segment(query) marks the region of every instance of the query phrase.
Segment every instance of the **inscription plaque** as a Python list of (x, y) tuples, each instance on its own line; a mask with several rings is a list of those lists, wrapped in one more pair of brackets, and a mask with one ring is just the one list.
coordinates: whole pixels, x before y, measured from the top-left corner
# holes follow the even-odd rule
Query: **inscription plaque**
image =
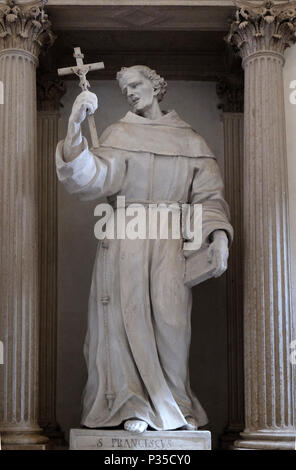
[(77, 450), (149, 450), (153, 451), (158, 450), (211, 450), (211, 433), (207, 431), (147, 431), (138, 435), (134, 433), (122, 430), (104, 430), (82, 429), (72, 429), (70, 433), (70, 450)]

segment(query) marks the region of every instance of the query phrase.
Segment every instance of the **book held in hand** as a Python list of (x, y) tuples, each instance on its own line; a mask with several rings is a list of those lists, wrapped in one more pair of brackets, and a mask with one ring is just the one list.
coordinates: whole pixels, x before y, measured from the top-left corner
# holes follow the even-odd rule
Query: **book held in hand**
[(216, 269), (216, 262), (209, 262), (209, 245), (204, 245), (197, 251), (187, 257), (185, 261), (185, 265), (184, 284), (189, 287), (192, 287), (201, 283), (213, 277), (213, 275)]

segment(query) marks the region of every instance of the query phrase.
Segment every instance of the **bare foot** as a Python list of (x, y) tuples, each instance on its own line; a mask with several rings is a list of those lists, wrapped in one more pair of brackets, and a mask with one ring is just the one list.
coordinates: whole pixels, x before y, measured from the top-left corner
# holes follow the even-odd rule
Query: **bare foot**
[(148, 426), (148, 424), (144, 421), (137, 419), (133, 419), (125, 421), (124, 425), (124, 429), (131, 432), (137, 433), (141, 433), (145, 432)]
[(191, 416), (187, 416), (186, 419), (187, 423), (188, 424), (183, 427), (184, 430), (197, 430), (197, 423), (196, 419)]

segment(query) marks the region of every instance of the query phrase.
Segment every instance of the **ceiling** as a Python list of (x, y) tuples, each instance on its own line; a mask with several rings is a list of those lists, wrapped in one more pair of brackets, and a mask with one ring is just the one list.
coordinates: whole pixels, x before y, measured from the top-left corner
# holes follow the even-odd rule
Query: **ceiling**
[[(128, 66), (138, 64), (145, 64), (155, 69), (167, 79), (204, 80), (215, 80), (219, 77), (229, 73), (237, 62), (224, 39), (229, 27), (229, 19), (234, 9), (230, 7), (170, 7), (135, 7), (131, 6), (119, 7), (81, 7), (51, 6), (48, 10), (57, 39), (47, 59), (46, 67), (53, 69), (75, 65), (75, 61), (73, 57), (73, 48), (79, 46), (85, 56), (84, 63), (104, 61), (105, 69), (98, 72), (92, 72), (92, 78), (97, 79), (115, 79), (116, 73), (122, 66)], [(69, 75), (68, 79), (74, 78)]]

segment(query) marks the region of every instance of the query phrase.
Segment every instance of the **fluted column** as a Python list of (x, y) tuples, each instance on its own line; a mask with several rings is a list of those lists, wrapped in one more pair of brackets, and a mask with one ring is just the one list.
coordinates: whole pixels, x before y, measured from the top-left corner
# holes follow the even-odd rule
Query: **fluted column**
[(289, 360), (289, 346), (292, 339), (292, 318), (290, 288), (289, 261), (287, 161), (286, 150), (283, 76), (284, 50), (294, 39), (296, 16), (295, 2), (275, 6), (271, 1), (256, 7), (242, 2), (236, 2), (240, 7), (232, 24), (228, 40), (241, 53), (245, 75), (244, 165), (244, 352), (245, 374), (245, 429), (235, 446), (242, 449), (295, 449), (295, 411), (294, 407), (295, 385), (292, 366)]
[(231, 222), (235, 231), (235, 237), (231, 249), (228, 263), (227, 278), (227, 316), (228, 338), (228, 424), (224, 439), (224, 443), (232, 444), (244, 427), (244, 382), (243, 359), (243, 219), (242, 215), (243, 209), (243, 137), (244, 133), (243, 124), (243, 113), (235, 113), (227, 112), (222, 115), (224, 131), (224, 156), (225, 178), (225, 197), (229, 204), (231, 216)]
[(65, 91), (64, 83), (49, 74), (39, 74), (37, 82), (38, 109), (37, 130), (38, 166), (38, 178), (39, 184), (38, 188), (39, 212), (39, 287), (40, 299), (39, 303), (40, 319), (40, 341), (39, 390), (39, 422), (47, 436), (57, 444), (64, 439), (56, 420), (56, 394), (57, 356), (57, 240), (58, 235), (57, 218), (57, 183), (54, 154), (58, 139), (58, 128), (60, 100)]
[(224, 434), (221, 438), (222, 447), (227, 449), (232, 448), (233, 442), (239, 437), (239, 433), (244, 430), (244, 382), (243, 359), (243, 237), (243, 154), (244, 128), (243, 101), (244, 88), (241, 74), (225, 77), (217, 82), (217, 93), (220, 100), (219, 108), (223, 111), (221, 118), (223, 123), (224, 139), (224, 168), (225, 196), (230, 208), (231, 220), (235, 233), (234, 240), (231, 247), (227, 272), (227, 325), (228, 375), (228, 423)]
[(28, 5), (15, 5), (14, 1), (0, 7), (0, 79), (4, 85), (4, 105), (0, 105), (0, 218), (1, 222), (0, 235), (1, 260), (0, 323), (0, 335), (4, 345), (4, 365), (0, 367), (0, 429), (2, 448), (10, 449), (45, 448), (48, 439), (43, 435), (38, 425), (38, 307), (38, 248), (37, 163), (36, 68), (41, 47), (52, 43), (53, 37), (50, 31), (50, 24), (43, 10), (43, 3), (39, 1)]

